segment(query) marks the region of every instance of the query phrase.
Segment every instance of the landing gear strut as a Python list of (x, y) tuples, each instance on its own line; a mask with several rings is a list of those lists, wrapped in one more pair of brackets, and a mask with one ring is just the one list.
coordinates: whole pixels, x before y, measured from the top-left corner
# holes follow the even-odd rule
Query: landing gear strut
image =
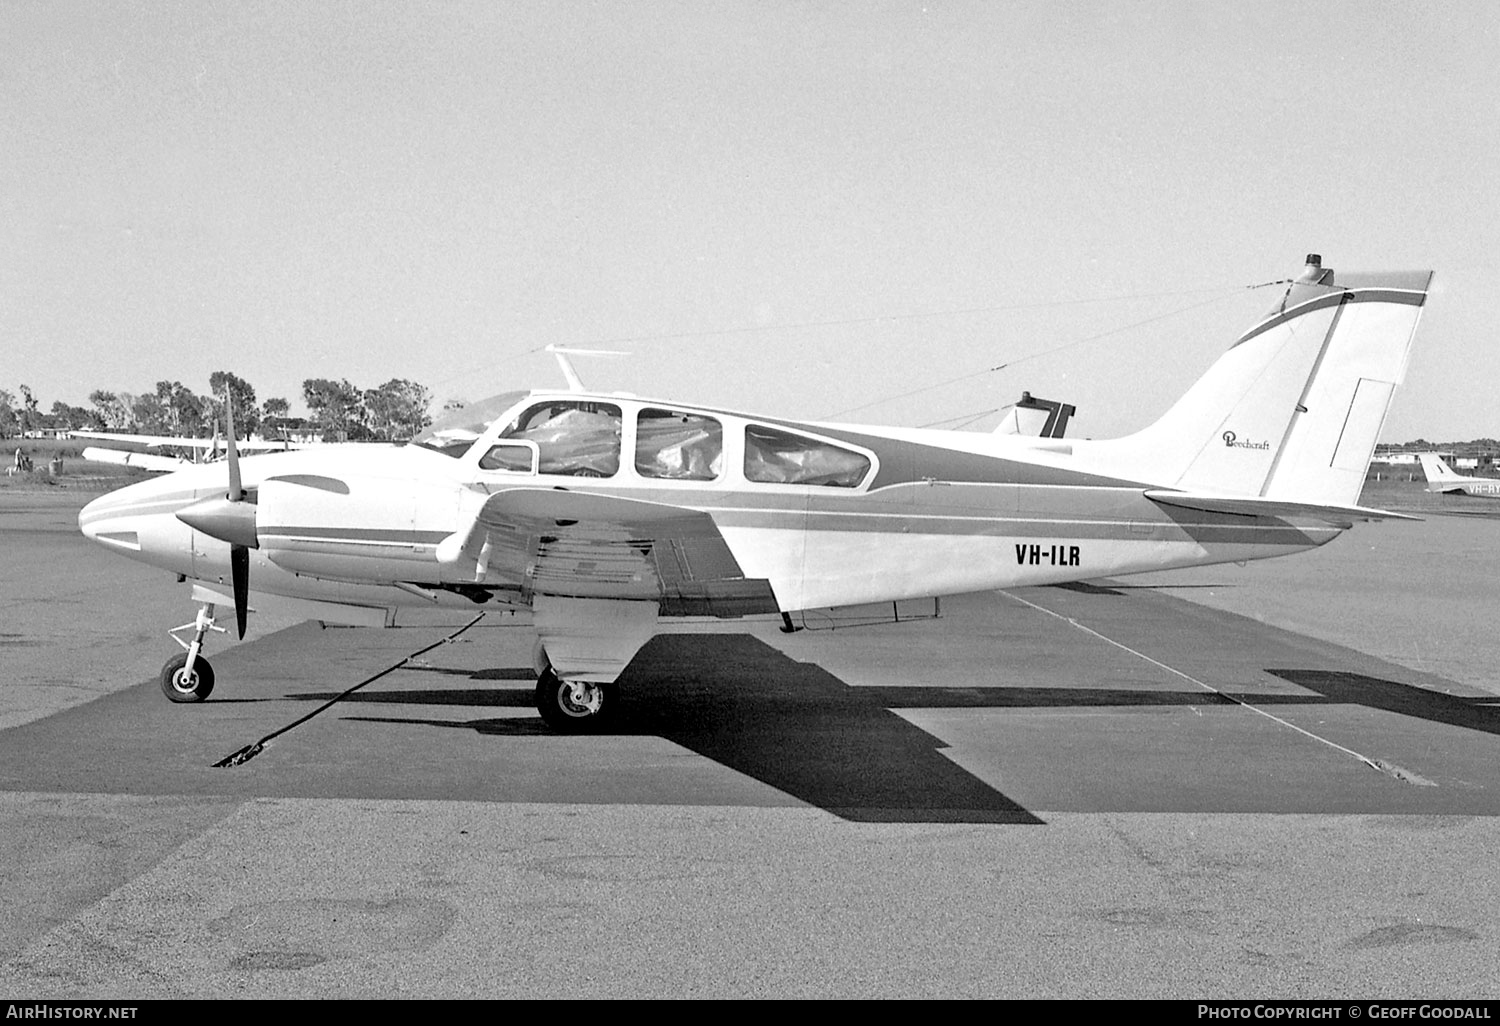
[[(169, 633), (186, 651), (166, 661), (160, 675), (160, 685), (167, 698), (176, 703), (195, 703), (205, 700), (214, 688), (214, 673), (208, 661), (200, 655), (205, 635), (210, 630), (224, 633), (225, 629), (216, 626), (214, 622), (215, 605), (211, 603), (203, 603), (194, 621), (173, 629)], [(192, 642), (186, 642), (177, 636), (177, 631), (194, 630)]]

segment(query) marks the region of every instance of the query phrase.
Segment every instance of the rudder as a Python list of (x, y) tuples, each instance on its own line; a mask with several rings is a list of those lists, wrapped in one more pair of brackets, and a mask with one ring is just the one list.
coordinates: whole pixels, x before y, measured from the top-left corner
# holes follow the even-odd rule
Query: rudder
[(1326, 303), (1335, 312), (1313, 372), (1292, 415), (1286, 436), (1260, 494), (1267, 498), (1305, 502), (1352, 505), (1357, 503), (1396, 386), (1403, 380), (1411, 344), (1432, 277), (1430, 271), (1376, 275), (1352, 275), (1335, 285), (1331, 271), (1326, 284), (1338, 294), (1308, 297), (1303, 304), (1312, 308)]

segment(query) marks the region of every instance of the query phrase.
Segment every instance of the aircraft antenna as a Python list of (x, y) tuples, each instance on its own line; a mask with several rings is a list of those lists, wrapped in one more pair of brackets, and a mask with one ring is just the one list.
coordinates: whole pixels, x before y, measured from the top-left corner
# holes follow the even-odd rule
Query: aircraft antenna
[(622, 351), (572, 348), (549, 344), (543, 349), (555, 356), (571, 391), (577, 393), (588, 391), (573, 367), (568, 357), (572, 355), (605, 356), (625, 356), (630, 354)]

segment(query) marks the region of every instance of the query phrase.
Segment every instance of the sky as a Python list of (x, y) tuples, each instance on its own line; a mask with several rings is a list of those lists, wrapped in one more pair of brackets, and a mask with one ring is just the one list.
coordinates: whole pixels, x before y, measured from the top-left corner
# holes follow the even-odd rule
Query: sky
[(1029, 392), (1078, 406), (1069, 434), (1103, 438), (1148, 424), (1276, 300), (1309, 251), (1337, 270), (1435, 269), (1437, 277), (1383, 440), (1500, 438), (1500, 352), (1491, 335), (1500, 318), (1500, 3), (974, 2), (345, 2), (0, 0), (0, 388), (82, 406), (95, 388), (140, 394), (169, 379), (206, 394), (210, 373), (227, 369), (302, 412), (301, 381), (327, 376), (370, 389), (395, 377), (426, 384), (437, 402), (564, 384), (547, 344), (622, 350), (631, 355), (574, 359), (589, 386), (796, 418), (953, 427)]

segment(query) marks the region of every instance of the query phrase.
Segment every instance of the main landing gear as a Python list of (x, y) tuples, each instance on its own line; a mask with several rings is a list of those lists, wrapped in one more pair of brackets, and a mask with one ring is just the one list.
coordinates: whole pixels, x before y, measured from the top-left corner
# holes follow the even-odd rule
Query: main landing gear
[[(225, 629), (214, 625), (215, 606), (211, 603), (203, 603), (194, 621), (169, 630), (170, 636), (184, 648), (185, 652), (168, 660), (160, 672), (160, 685), (167, 698), (176, 703), (195, 703), (205, 700), (214, 688), (214, 673), (208, 661), (200, 655), (204, 637), (209, 630), (225, 633)], [(191, 642), (183, 641), (176, 633), (190, 629), (195, 632)]]
[(533, 650), (533, 663), (538, 675), (535, 693), (535, 704), (544, 722), (554, 730), (564, 733), (585, 733), (599, 731), (615, 719), (616, 694), (613, 685), (581, 680), (566, 680), (559, 676), (548, 657), (545, 647), (539, 639)]
[(537, 673), (536, 706), (545, 723), (554, 730), (571, 734), (608, 730), (618, 717), (619, 693), (615, 683), (632, 659), (655, 633), (659, 608), (656, 601), (574, 598), (540, 594), (533, 596), (532, 611), (536, 640), (533, 650), (533, 665)]
[(603, 684), (584, 681), (567, 681), (559, 678), (550, 666), (539, 675), (535, 695), (537, 708), (543, 720), (555, 730), (568, 733), (580, 733), (600, 730), (612, 717), (614, 699), (613, 688)]

